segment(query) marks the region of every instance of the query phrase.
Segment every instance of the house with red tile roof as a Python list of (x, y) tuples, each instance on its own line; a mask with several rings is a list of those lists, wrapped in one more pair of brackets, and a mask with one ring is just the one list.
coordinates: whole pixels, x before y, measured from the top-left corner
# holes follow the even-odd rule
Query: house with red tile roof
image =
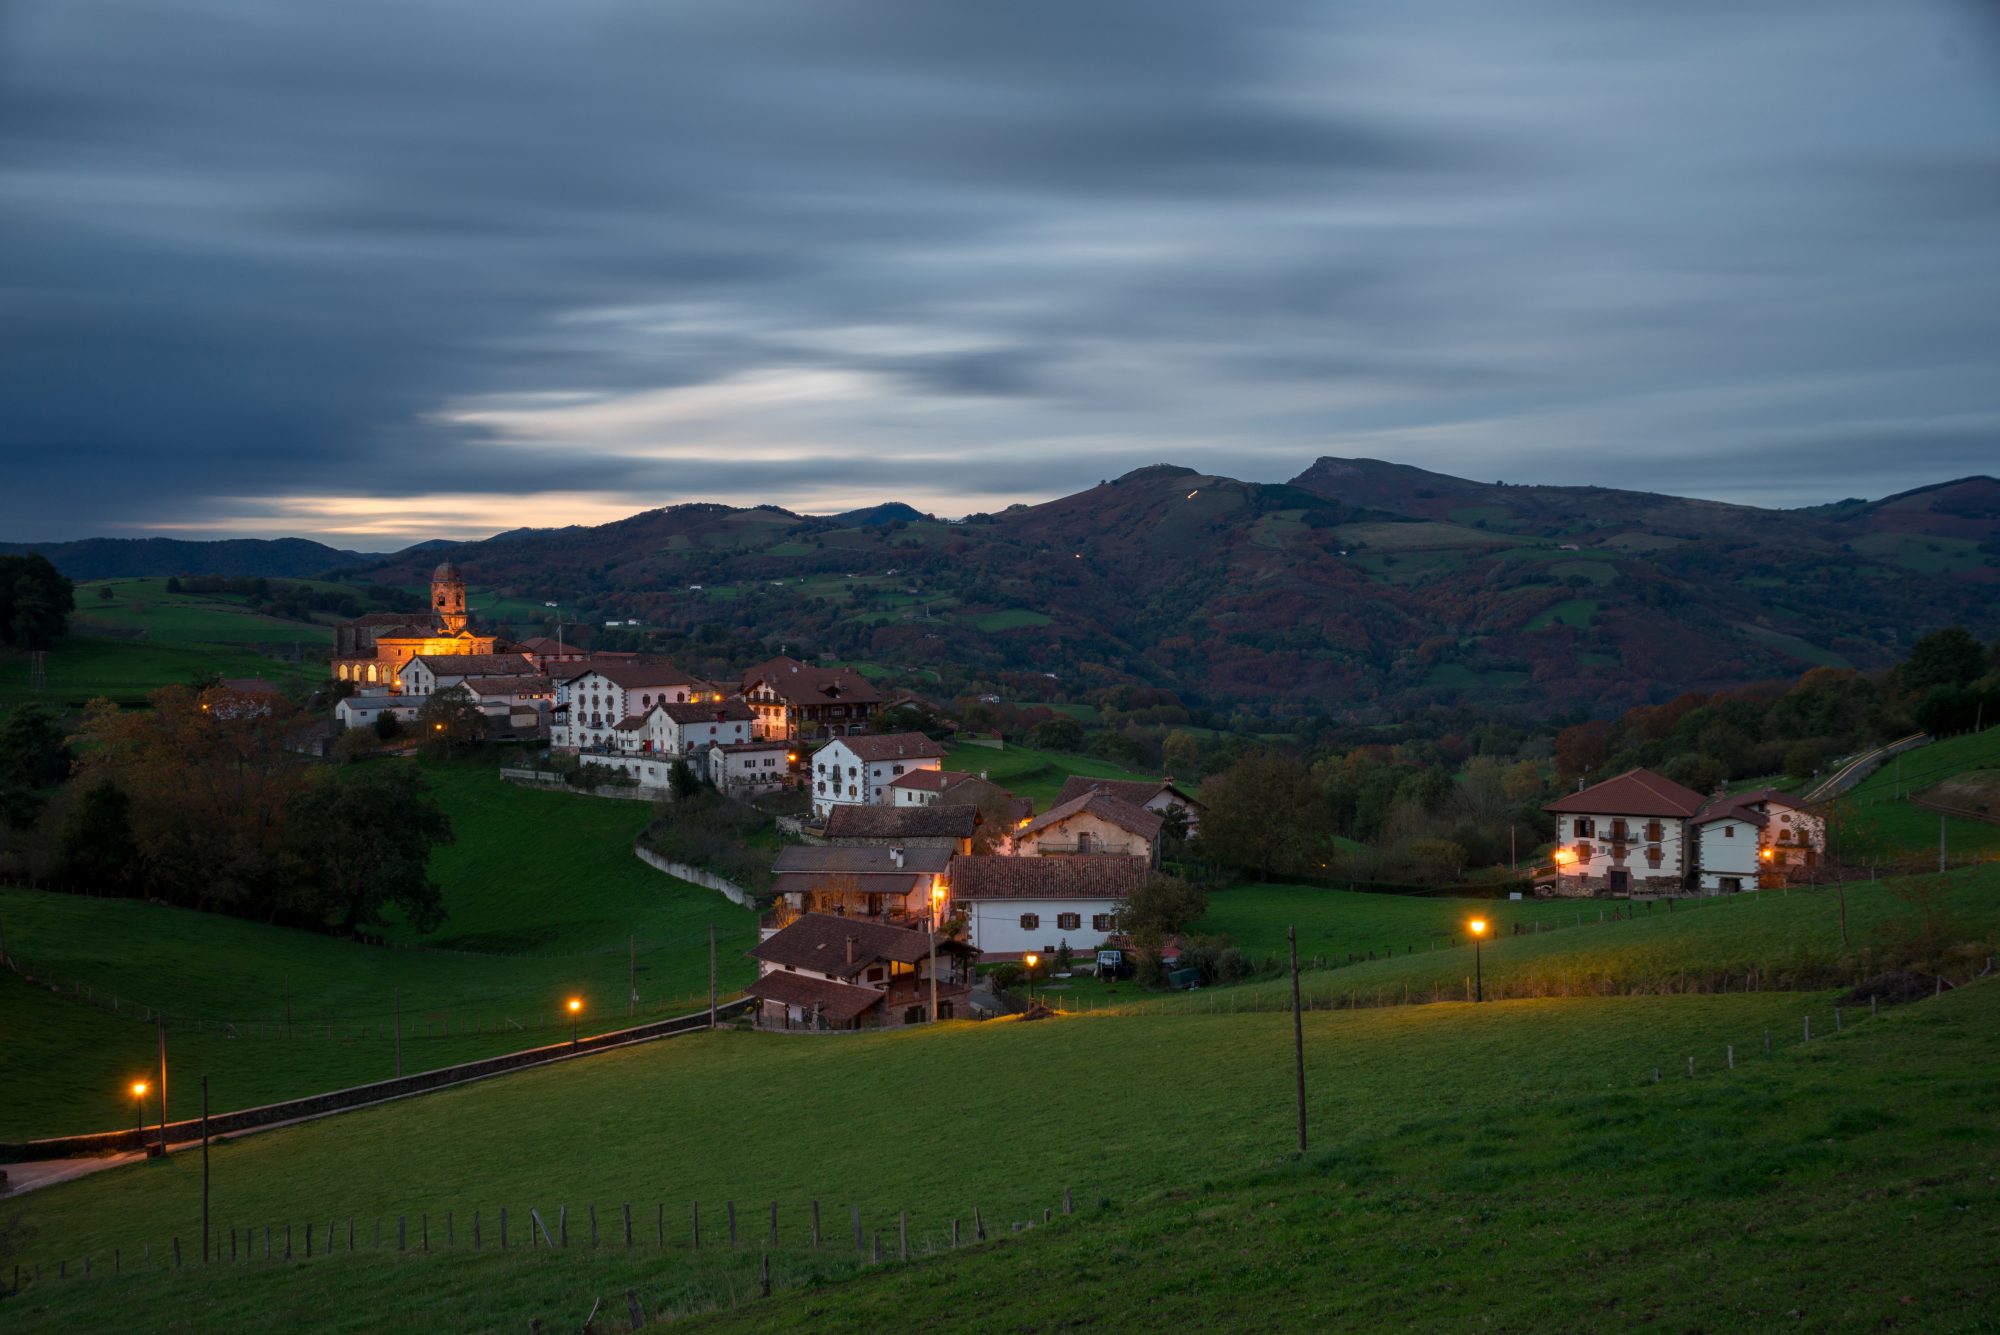
[(968, 944), (924, 930), (823, 913), (807, 913), (746, 952), (759, 963), (760, 976), (747, 992), (758, 1001), (758, 1024), (773, 1028), (816, 1030), (891, 1027), (953, 1017), (961, 1012), (970, 988), (976, 951)]
[(1700, 888), (1717, 894), (1778, 885), (1815, 867), (1824, 851), (1825, 825), (1823, 818), (1810, 810), (1802, 798), (1775, 789), (1766, 788), (1716, 797), (1689, 823), (1697, 849), (1697, 877)]
[(746, 671), (737, 692), (757, 715), (757, 737), (793, 741), (848, 736), (867, 732), (871, 718), (882, 705), (882, 695), (856, 670), (843, 667), (816, 667), (782, 655)]
[(1143, 858), (1151, 867), (1158, 867), (1164, 818), (1159, 814), (1102, 791), (1092, 788), (1034, 818), (1015, 833), (1017, 854), (1027, 857), (1112, 854)]
[(1176, 807), (1182, 812), (1186, 836), (1192, 838), (1198, 827), (1202, 805), (1167, 777), (1160, 780), (1117, 780), (1078, 776), (1069, 776), (1056, 798), (1055, 806), (1067, 803), (1090, 791), (1102, 792), (1165, 817)]
[(985, 959), (1017, 959), (1031, 950), (1049, 957), (1063, 942), (1079, 953), (1094, 950), (1117, 930), (1117, 916), (1127, 895), (1153, 871), (1147, 858), (1107, 854), (1052, 857), (978, 856), (954, 860), (949, 878), (953, 912), (967, 919), (969, 939)]
[(1673, 893), (1687, 886), (1694, 870), (1689, 823), (1708, 801), (1703, 795), (1647, 769), (1635, 769), (1546, 804), (1543, 808), (1557, 817), (1557, 894), (1626, 893)]
[(897, 779), (919, 770), (941, 770), (944, 747), (921, 733), (894, 734), (845, 736), (829, 742), (813, 755), (808, 771), (815, 819), (824, 822), (833, 807), (845, 803), (868, 805), (891, 805), (895, 791), (889, 786)]

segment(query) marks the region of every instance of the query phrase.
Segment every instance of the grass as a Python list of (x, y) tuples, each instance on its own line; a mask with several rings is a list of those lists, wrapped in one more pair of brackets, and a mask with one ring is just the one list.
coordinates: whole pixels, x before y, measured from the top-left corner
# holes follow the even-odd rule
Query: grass
[(1332, 530), (1341, 541), (1350, 545), (1362, 544), (1372, 551), (1385, 552), (1448, 548), (1513, 546), (1528, 541), (1512, 535), (1480, 530), (1456, 524), (1434, 521), (1410, 522), (1369, 522), (1341, 525)]
[(1902, 799), (1911, 793), (1921, 793), (1954, 776), (1982, 769), (2000, 769), (2000, 726), (1935, 742), (1893, 758), (1857, 786), (1845, 798), (1850, 828), (1844, 832), (1844, 856), (1889, 860), (1937, 853), (1941, 820), (1949, 859), (2000, 857), (2000, 825), (1936, 813)]
[(982, 614), (971, 619), (971, 624), (984, 631), (994, 632), (1050, 625), (1053, 619), (1042, 613), (1020, 608), (1011, 608)]
[(1851, 663), (1838, 653), (1815, 645), (1803, 639), (1751, 624), (1739, 624), (1739, 629), (1768, 648), (1810, 665), (1845, 669), (1853, 667)]
[(44, 687), (31, 687), (29, 655), (15, 650), (0, 651), (0, 705), (11, 706), (37, 700), (65, 709), (81, 708), (91, 698), (102, 696), (126, 704), (139, 704), (149, 692), (166, 685), (191, 681), (213, 673), (231, 677), (262, 676), (297, 689), (325, 677), (324, 663), (287, 664), (242, 647), (167, 644), (138, 639), (113, 639), (71, 635), (46, 654)]
[[(167, 593), (164, 579), (116, 579), (79, 584), (75, 617), (78, 631), (104, 630), (137, 635), (161, 643), (185, 645), (301, 642), (318, 645), (331, 644), (333, 634), (329, 625), (264, 616), (251, 612), (243, 595)], [(107, 589), (114, 595), (109, 599), (102, 598), (99, 591)]]
[(948, 750), (942, 768), (975, 773), (985, 772), (993, 782), (1034, 801), (1039, 811), (1052, 805), (1066, 778), (1073, 775), (1112, 779), (1155, 779), (1159, 777), (1134, 773), (1113, 763), (1089, 757), (1040, 751), (1010, 744), (1003, 749), (964, 745)]
[(1590, 599), (1568, 599), (1557, 603), (1537, 614), (1526, 623), (1525, 629), (1531, 631), (1543, 629), (1558, 624), (1586, 630), (1593, 623), (1600, 606), (1599, 600)]
[[(218, 1223), (235, 1227), (357, 1217), (364, 1242), (376, 1216), (463, 1220), (480, 1209), (488, 1229), (503, 1204), (521, 1229), (532, 1204), (551, 1220), (567, 1204), (574, 1231), (590, 1205), (613, 1219), (628, 1200), (649, 1225), (664, 1202), (679, 1236), (693, 1201), (716, 1228), (727, 1200), (749, 1203), (759, 1232), (766, 1201), (781, 1202), (781, 1226), (797, 1248), (808, 1201), (822, 1200), (835, 1236), (844, 1238), (846, 1205), (861, 1204), (867, 1229), (890, 1228), (904, 1209), (917, 1236), (934, 1238), (977, 1205), (989, 1221), (1021, 1220), (1059, 1203), (1062, 1188), (1123, 1201), (1181, 1183), (1232, 1178), (1276, 1167), (1291, 1144), (1290, 1020), (1287, 1015), (1070, 1018), (1037, 1024), (966, 1024), (827, 1040), (729, 1033), (674, 1040), (243, 1139), (218, 1148), (213, 1168)], [(1439, 1072), (1480, 1070), (1480, 1080), (1455, 1082), (1453, 1112), (1498, 1126), (1538, 1101), (1633, 1087), (1687, 1051), (1717, 1052), (1799, 1012), (1799, 997), (1755, 996), (1564, 1001), (1311, 1015), (1306, 1028), (1311, 1114), (1330, 1147), (1378, 1142), (1435, 1106)], [(31, 1255), (51, 1271), (58, 1257), (161, 1254), (175, 1232), (187, 1237), (201, 1169), (196, 1154), (126, 1167), (23, 1198), (21, 1212), (38, 1233)], [(359, 1271), (346, 1258), (292, 1267), (282, 1298), (306, 1319), (365, 1277), (370, 1329), (497, 1328), (523, 1317), (516, 1259), (489, 1254), (457, 1263), (483, 1266), (486, 1282), (454, 1285), (455, 1310), (445, 1321), (416, 1260)], [(226, 1267), (175, 1300), (210, 1328), (248, 1328), (275, 1294)], [(919, 1110), (885, 1136), (860, 1131), (854, 1113), (885, 1098)], [(88, 1286), (52, 1287), (42, 1320), (82, 1320), (77, 1302), (117, 1301)], [(682, 1283), (681, 1253), (654, 1254), (639, 1268), (649, 1286)], [(577, 1271), (560, 1310), (586, 1311), (596, 1273)], [(10, 1329), (39, 1329), (34, 1308), (10, 1314)], [(146, 1302), (146, 1286), (133, 1284), (125, 1301)], [(118, 1324), (115, 1305), (96, 1322)]]
[(1190, 929), (1200, 935), (1225, 935), (1252, 957), (1285, 956), (1287, 927), (1297, 927), (1300, 956), (1336, 958), (1415, 946), (1421, 949), (1438, 937), (1458, 937), (1466, 920), (1478, 915), (1493, 923), (1496, 934), (1508, 935), (1515, 924), (1571, 922), (1575, 909), (1558, 902), (1528, 899), (1518, 901), (1422, 897), (1354, 892), (1307, 885), (1241, 885), (1213, 893), (1207, 914)]
[[(134, 901), (0, 889), (0, 914), (11, 956), (119, 1005), (116, 1013), (0, 975), (0, 1089), (0, 1137), (40, 1136), (117, 1127), (131, 1116), (117, 1090), (153, 1060), (154, 1028), (133, 1012), (135, 1003), (186, 1018), (170, 1035), (174, 1069), (211, 1076), (215, 1107), (243, 1107), (385, 1077), (394, 1072), (394, 1027), (399, 993), (407, 1070), (528, 1046), (567, 1026), (555, 1007), (568, 994), (585, 996), (595, 1028), (613, 1028), (625, 1018), (628, 972), (635, 971), (642, 1005), (657, 1012), (707, 989), (708, 924), (718, 925), (720, 980), (726, 996), (755, 976), (742, 951), (755, 940), (752, 915), (714, 893), (657, 873), (631, 856), (631, 843), (650, 815), (646, 805), (503, 786), (487, 769), (433, 771), (440, 799), (452, 816), (460, 841), (437, 852), (434, 867), (450, 916), (432, 939), (401, 928), (391, 936), (426, 949), (367, 946), (313, 933)], [(281, 1037), (288, 988), (295, 1038)], [(634, 971), (626, 941), (638, 945)]]
[[(1682, 992), (1776, 986), (1819, 987), (1870, 976), (1890, 957), (1895, 929), (1913, 924), (1918, 911), (1894, 894), (1893, 883), (1857, 883), (1845, 887), (1848, 945), (1840, 943), (1841, 893), (1830, 887), (1788, 889), (1636, 908), (1631, 920), (1611, 920), (1611, 906), (1573, 901), (1545, 906), (1490, 905), (1481, 912), (1496, 926), (1479, 953), (1488, 997)], [(1390, 926), (1346, 938), (1330, 925), (1332, 949), (1308, 950), (1302, 935), (1301, 953), (1334, 956), (1389, 946), (1399, 955), (1302, 974), (1302, 992), (1310, 1005), (1333, 1007), (1465, 994), (1475, 967), (1469, 937), (1462, 930), (1454, 940), (1426, 939), (1411, 925), (1399, 941)], [(1959, 924), (1959, 937), (1984, 942), (1967, 959), (1975, 962), (2000, 947), (2000, 866), (1950, 873), (1942, 906)], [(1128, 1003), (1141, 1010), (1289, 1008), (1289, 982), (1267, 981), (1179, 996), (1154, 997)], [(1513, 936), (1513, 924), (1541, 918), (1550, 930)]]

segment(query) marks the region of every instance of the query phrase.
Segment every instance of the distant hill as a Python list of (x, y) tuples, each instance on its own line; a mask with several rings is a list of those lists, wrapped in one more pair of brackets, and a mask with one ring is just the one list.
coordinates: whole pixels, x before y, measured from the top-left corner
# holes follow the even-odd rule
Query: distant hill
[[(944, 523), (894, 502), (827, 519), (767, 506), (677, 505), (597, 526), (518, 530), (476, 542), (425, 545), (368, 559), (302, 542), (314, 570), (338, 566), (383, 583), (421, 583), (446, 545), (473, 584), (523, 612), (557, 603), (572, 623), (615, 618), (645, 627), (627, 638), (700, 632), (702, 651), (725, 665), (738, 641), (757, 640), (887, 670), (917, 669), (927, 691), (1086, 700), (1117, 690), (1128, 717), (1164, 700), (1253, 719), (1322, 714), (1368, 724), (1430, 707), (1605, 713), (1691, 691), (1794, 676), (1814, 666), (1873, 668), (1891, 664), (1922, 631), (1958, 622), (1988, 640), (2000, 633), (2000, 484), (1980, 476), (1809, 510), (1774, 510), (1610, 488), (1487, 484), (1378, 460), (1321, 458), (1288, 483), (1253, 483), (1162, 463), (1050, 502)], [(191, 551), (168, 564), (198, 569)]]
[(66, 542), (0, 543), (0, 552), (40, 552), (73, 580), (201, 575), (296, 578), (311, 578), (335, 567), (377, 563), (387, 555), (340, 550), (311, 540), (292, 538), (269, 540), (239, 539), (200, 541), (160, 538), (126, 539), (92, 538)]

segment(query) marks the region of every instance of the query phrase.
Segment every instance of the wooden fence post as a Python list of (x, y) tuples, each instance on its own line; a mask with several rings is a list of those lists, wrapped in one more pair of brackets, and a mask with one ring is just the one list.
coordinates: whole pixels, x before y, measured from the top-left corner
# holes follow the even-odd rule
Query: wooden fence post
[(871, 1264), (879, 1265), (882, 1260), (881, 1234), (879, 1230), (873, 1234)]
[(760, 1292), (762, 1297), (769, 1298), (772, 1290), (770, 1262), (770, 1256), (768, 1252), (762, 1255), (761, 1261)]
[(1727, 1063), (1728, 1069), (1734, 1070), (1734, 1054), (1733, 1045), (1726, 1045)]
[(590, 1229), (590, 1245), (594, 1250), (598, 1245), (598, 1235), (597, 1222), (594, 1203), (587, 1206)]
[(960, 1246), (960, 1220), (954, 1216), (951, 1223), (951, 1246), (955, 1249)]
[[(560, 1240), (559, 1245), (566, 1249), (568, 1245), (567, 1224), (567, 1206), (564, 1204), (559, 1207), (558, 1235)], [(592, 1209), (594, 1223), (594, 1205)], [(546, 1230), (543, 1231), (546, 1237)]]
[(180, 1268), (182, 1263), (180, 1241), (177, 1235), (173, 1239), (173, 1247), (175, 1258), (175, 1264), (176, 1268)]
[(899, 1215), (899, 1259), (905, 1261), (909, 1260), (909, 1251), (907, 1221), (907, 1211), (901, 1211)]
[(633, 1238), (632, 1215), (630, 1203), (622, 1203), (622, 1206), (626, 1248), (630, 1249), (633, 1245)]
[(815, 1197), (811, 1204), (811, 1240), (813, 1251), (821, 1250), (820, 1203)]
[(986, 1240), (987, 1235), (979, 1207), (975, 1204), (973, 1211), (974, 1239), (981, 1242)]
[(726, 1202), (727, 1220), (730, 1246), (735, 1247), (738, 1243), (738, 1234), (735, 1202), (731, 1199)]
[(1067, 1185), (1064, 1190), (1063, 1207), (1063, 1211), (1066, 1216), (1073, 1213), (1071, 1190)]
[(406, 1216), (398, 1215), (398, 1239), (397, 1248), (399, 1252), (406, 1251), (407, 1235), (407, 1223)]
[(640, 1329), (644, 1323), (643, 1314), (637, 1299), (635, 1289), (628, 1287), (625, 1294), (628, 1307), (628, 1316), (631, 1330), (636, 1331)]
[(664, 1250), (664, 1202), (656, 1202), (656, 1239), (658, 1247)]
[(508, 1215), (507, 1208), (503, 1206), (499, 1212), (499, 1237), (500, 1247), (503, 1252), (508, 1248)]
[(698, 1202), (691, 1204), (691, 1224), (692, 1250), (699, 1250), (701, 1245), (701, 1237)]
[(482, 1245), (481, 1228), (481, 1210), (475, 1209), (472, 1225), (473, 1248), (480, 1251)]

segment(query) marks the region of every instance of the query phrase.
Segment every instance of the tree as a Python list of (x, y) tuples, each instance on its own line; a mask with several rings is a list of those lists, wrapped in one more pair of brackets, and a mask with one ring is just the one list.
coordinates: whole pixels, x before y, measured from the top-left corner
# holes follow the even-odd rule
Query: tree
[(448, 755), (457, 746), (481, 740), (486, 736), (487, 717), (463, 686), (453, 685), (434, 692), (417, 713), (417, 729), (427, 748), (439, 750)]
[(376, 717), (372, 726), (373, 732), (378, 739), (384, 742), (390, 741), (401, 735), (403, 728), (397, 715), (391, 709), (384, 709)]
[(1204, 914), (1208, 904), (1208, 894), (1199, 887), (1178, 877), (1154, 873), (1134, 888), (1117, 910), (1118, 923), (1141, 949), (1154, 954), (1173, 935), (1183, 930)]
[(1914, 644), (1908, 657), (1895, 671), (1898, 684), (1910, 695), (1920, 695), (1935, 687), (1964, 686), (1978, 679), (1985, 670), (1985, 647), (1964, 627), (1954, 626), (1925, 635)]
[(1081, 726), (1075, 719), (1064, 716), (1058, 716), (1044, 721), (1033, 728), (1028, 739), (1030, 746), (1043, 750), (1068, 753), (1080, 752), (1084, 743), (1084, 734)]
[(675, 801), (686, 800), (700, 790), (701, 785), (694, 772), (684, 758), (677, 758), (670, 767), (668, 777), (669, 791)]
[(74, 586), (40, 553), (0, 555), (0, 643), (26, 649), (46, 649), (64, 635), (69, 615), (74, 611)]
[(431, 931), (445, 918), (441, 891), (427, 870), (433, 848), (454, 841), (449, 817), (434, 799), (420, 771), (402, 763), (379, 763), (324, 770), (320, 779), (295, 797), (291, 823), (291, 848), (303, 867), (302, 888), (296, 908), (308, 917), (350, 935), (381, 922), (392, 907), (420, 931)]
[(1296, 759), (1274, 751), (1256, 751), (1205, 781), (1200, 794), (1204, 807), (1196, 840), (1197, 852), (1219, 862), (1254, 871), (1259, 875), (1316, 873), (1322, 870), (1328, 827), (1306, 768)]
[(57, 854), (60, 880), (74, 888), (122, 893), (140, 882), (140, 854), (131, 829), (131, 798), (109, 778), (101, 778), (85, 789), (63, 818), (58, 834)]
[(29, 788), (45, 788), (60, 783), (69, 774), (72, 758), (60, 717), (47, 706), (31, 703), (15, 707), (0, 725), (0, 786), (18, 785)]
[(1609, 757), (1610, 725), (1602, 720), (1592, 720), (1562, 730), (1555, 739), (1555, 753), (1559, 771), (1566, 779), (1585, 775), (1604, 765)]
[(1168, 734), (1162, 745), (1163, 764), (1168, 775), (1178, 777), (1184, 782), (1193, 780), (1200, 772), (1202, 751), (1201, 740), (1193, 734), (1182, 730), (1176, 730)]

